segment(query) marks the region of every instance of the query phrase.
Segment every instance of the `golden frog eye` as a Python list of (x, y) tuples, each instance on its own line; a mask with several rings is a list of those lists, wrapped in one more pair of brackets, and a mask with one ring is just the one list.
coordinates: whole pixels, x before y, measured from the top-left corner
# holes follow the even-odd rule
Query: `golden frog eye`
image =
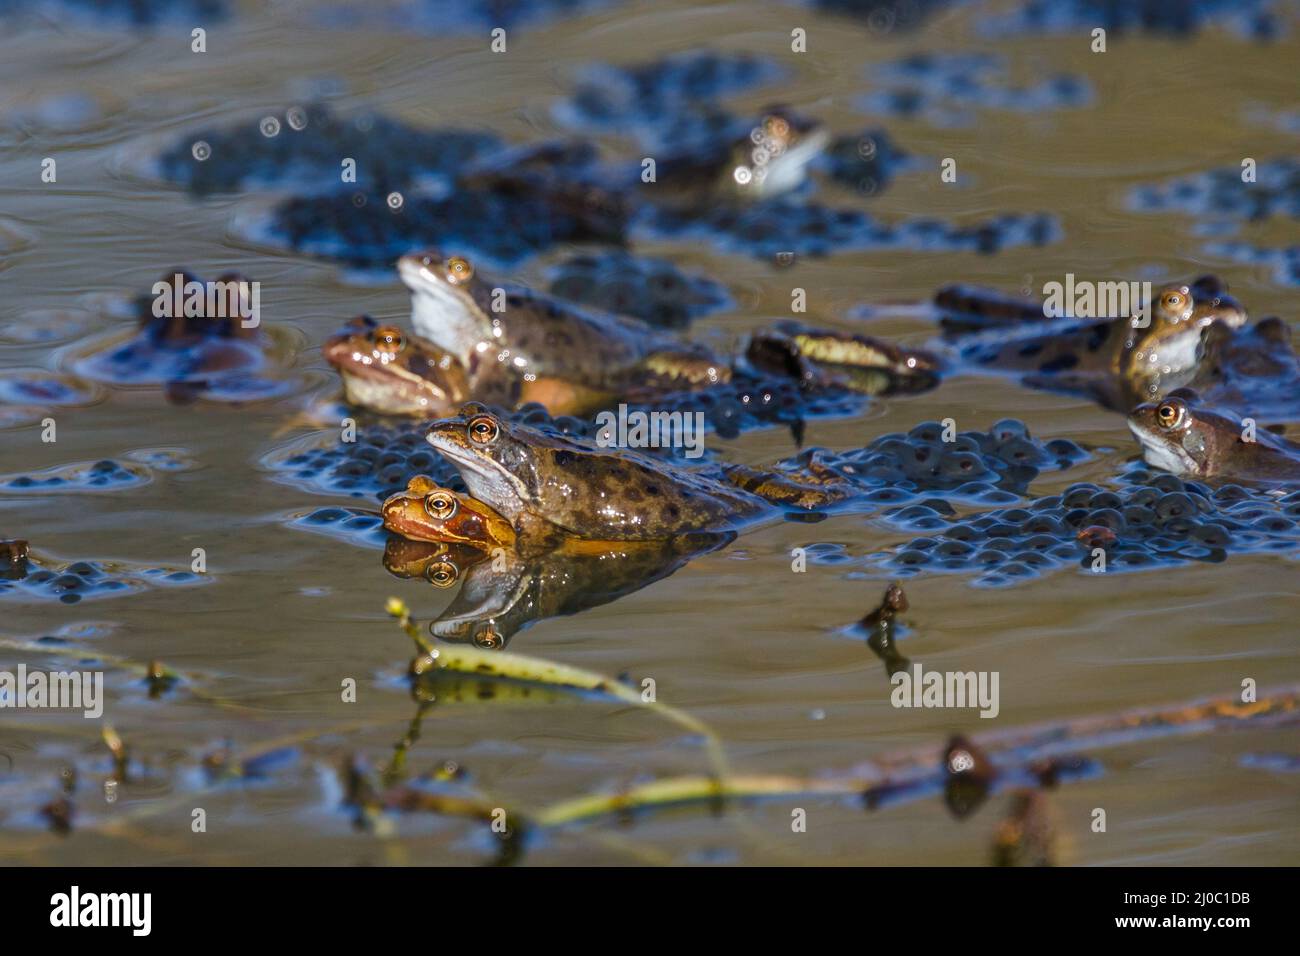
[(395, 355), (403, 349), (405, 344), (404, 336), (401, 330), (394, 326), (381, 326), (372, 333), (372, 340), (375, 351)]
[(496, 649), (502, 647), (504, 642), (500, 634), (490, 626), (475, 635), (474, 642), (478, 647), (486, 649)]
[(435, 492), (428, 495), (424, 501), (425, 510), (435, 519), (445, 521), (451, 518), (457, 510), (458, 502), (454, 497), (444, 492)]
[(1181, 417), (1182, 411), (1181, 407), (1171, 402), (1167, 402), (1161, 404), (1156, 411), (1156, 417), (1158, 422), (1162, 427), (1170, 428), (1176, 425)]
[(458, 577), (458, 570), (455, 565), (448, 561), (440, 561), (430, 565), (426, 571), (426, 579), (436, 587), (445, 588), (449, 587), (455, 583)]
[(474, 273), (472, 264), (463, 257), (452, 257), (447, 260), (445, 271), (447, 281), (454, 285), (463, 283), (471, 279)]
[(468, 436), (471, 441), (483, 445), (489, 444), (496, 439), (499, 433), (499, 428), (494, 419), (489, 416), (478, 416), (471, 420), (468, 426)]
[(1176, 291), (1168, 291), (1162, 296), (1161, 303), (1164, 308), (1171, 311), (1180, 311), (1186, 306), (1186, 297), (1182, 292)]

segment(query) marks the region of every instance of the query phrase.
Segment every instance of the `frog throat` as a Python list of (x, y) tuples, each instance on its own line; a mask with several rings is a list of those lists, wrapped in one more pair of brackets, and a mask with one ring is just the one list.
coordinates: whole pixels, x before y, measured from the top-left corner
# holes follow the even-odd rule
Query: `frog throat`
[(468, 290), (457, 290), (430, 274), (425, 267), (399, 260), (399, 275), (410, 291), (412, 298), (412, 325), (418, 335), (431, 341), (439, 348), (460, 358), (462, 362), (468, 364), (470, 352), (476, 344), (491, 339), (491, 322), (481, 312)]
[(1179, 442), (1172, 441), (1163, 434), (1155, 432), (1140, 424), (1130, 421), (1128, 426), (1142, 446), (1145, 460), (1150, 464), (1176, 475), (1200, 473), (1200, 466)]

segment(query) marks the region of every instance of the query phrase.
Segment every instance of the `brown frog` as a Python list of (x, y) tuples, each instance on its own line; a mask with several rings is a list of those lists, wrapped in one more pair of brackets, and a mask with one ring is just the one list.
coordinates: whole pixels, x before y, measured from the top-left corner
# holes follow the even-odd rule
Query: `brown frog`
[(732, 531), (764, 514), (770, 507), (767, 501), (722, 480), (675, 468), (631, 452), (599, 448), (498, 419), (481, 406), (471, 402), (457, 417), (434, 422), (427, 436), (429, 443), (456, 466), (473, 496), (509, 520), (518, 536), (540, 539), (568, 536), (600, 541), (667, 540), (684, 534)]
[(338, 369), (344, 385), (345, 398), (349, 402), (384, 414), (438, 417), (449, 414), (469, 399), (469, 385), (464, 369), (456, 359), (433, 345), (392, 325), (381, 325), (369, 316), (358, 316), (322, 346), (323, 357)]
[(456, 358), (463, 367), (476, 397), (486, 386), (506, 394), (511, 406), (537, 401), (554, 414), (591, 412), (630, 392), (647, 389), (669, 391), (729, 381), (731, 367), (703, 347), (683, 343), (635, 319), (590, 310), (528, 289), (499, 287), (481, 277), (467, 258), (430, 252), (405, 255), (398, 262), (399, 275), (412, 292), (412, 321), (416, 332)]
[(1217, 477), (1287, 483), (1300, 483), (1300, 446), (1250, 422), (1202, 407), (1195, 392), (1188, 389), (1178, 389), (1158, 401), (1139, 405), (1129, 414), (1128, 425), (1142, 446), (1144, 459), (1152, 465), (1175, 474), (1201, 478)]
[[(1203, 332), (1215, 322), (1236, 328), (1246, 323), (1246, 312), (1216, 276), (1204, 276), (1190, 283), (1174, 282), (1157, 290), (1147, 308), (1132, 316), (1103, 320), (1064, 319), (1064, 325), (1049, 333), (1032, 326), (1012, 334), (1008, 341), (1003, 332), (992, 345), (978, 342), (961, 350), (962, 359), (978, 365), (1015, 372), (1031, 387), (1085, 395), (1112, 409), (1127, 411), (1134, 403), (1156, 398), (1191, 381), (1198, 371), (1199, 348)], [(1005, 303), (998, 303), (998, 311), (1004, 311)]]
[(390, 496), (381, 506), (381, 514), (386, 528), (409, 539), (436, 542), (467, 544), (486, 550), (515, 547), (516, 537), (513, 527), (499, 514), (474, 498), (441, 487), (426, 476), (416, 476), (409, 481), (406, 490)]

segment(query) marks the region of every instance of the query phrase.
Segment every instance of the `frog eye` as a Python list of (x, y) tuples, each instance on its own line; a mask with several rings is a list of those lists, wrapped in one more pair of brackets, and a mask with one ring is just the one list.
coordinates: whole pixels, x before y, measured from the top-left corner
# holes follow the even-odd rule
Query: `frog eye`
[(372, 333), (372, 342), (375, 350), (379, 352), (394, 355), (401, 351), (405, 344), (404, 336), (401, 330), (394, 326), (381, 326)]
[(426, 578), (433, 585), (440, 588), (447, 588), (455, 583), (459, 574), (458, 570), (454, 564), (446, 560), (432, 563), (426, 570)]
[(429, 515), (438, 520), (444, 521), (448, 520), (455, 514), (458, 507), (458, 502), (453, 496), (445, 492), (440, 491), (429, 494), (424, 500), (424, 506)]
[(1167, 310), (1176, 312), (1182, 310), (1187, 305), (1187, 297), (1183, 292), (1175, 290), (1171, 290), (1163, 294), (1161, 301), (1161, 305)]
[(766, 118), (764, 122), (764, 128), (769, 135), (779, 139), (785, 137), (789, 132), (789, 124), (787, 120), (779, 116), (774, 115)]
[(445, 264), (445, 273), (447, 281), (454, 285), (464, 283), (473, 277), (474, 272), (472, 264), (466, 259), (462, 257), (450, 257)]
[(1165, 402), (1158, 406), (1156, 413), (1157, 422), (1164, 428), (1173, 428), (1179, 423), (1184, 413), (1183, 407), (1177, 403)]
[(499, 433), (499, 428), (495, 420), (489, 416), (478, 416), (470, 421), (467, 431), (471, 441), (482, 445), (488, 445), (495, 440)]
[(497, 649), (503, 646), (504, 642), (501, 634), (489, 626), (475, 635), (474, 640), (475, 645), (481, 648), (488, 649)]

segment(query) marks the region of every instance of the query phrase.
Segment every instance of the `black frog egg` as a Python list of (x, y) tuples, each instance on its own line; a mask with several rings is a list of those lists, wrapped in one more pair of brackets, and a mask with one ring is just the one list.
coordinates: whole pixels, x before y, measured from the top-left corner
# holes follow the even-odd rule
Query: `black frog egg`
[(1027, 533), (1035, 535), (1049, 535), (1058, 536), (1064, 533), (1061, 521), (1050, 514), (1034, 514), (1023, 524), (1023, 530)]
[(895, 563), (903, 567), (919, 567), (928, 564), (931, 560), (930, 556), (924, 551), (912, 548), (899, 552), (895, 559)]
[(1045, 449), (1048, 454), (1059, 461), (1070, 462), (1079, 461), (1087, 457), (1087, 453), (1076, 443), (1067, 439), (1053, 439), (1045, 444)]
[(1124, 517), (1117, 511), (1113, 509), (1098, 509), (1087, 512), (1081, 524), (1085, 527), (1097, 526), (1105, 527), (1118, 532), (1124, 528)]
[(926, 421), (916, 426), (908, 432), (907, 438), (915, 442), (923, 442), (931, 444), (937, 444), (942, 443), (944, 427), (941, 423), (933, 421)]
[(1139, 528), (1153, 525), (1156, 521), (1156, 512), (1151, 508), (1138, 504), (1127, 504), (1122, 511), (1126, 528)]
[(1089, 484), (1076, 484), (1068, 487), (1062, 495), (1061, 500), (1062, 506), (1068, 509), (1080, 508), (1089, 504), (1093, 496), (1101, 491), (1097, 486)]
[(988, 473), (980, 456), (969, 451), (948, 452), (942, 456), (939, 466), (939, 473), (941, 477), (958, 480), (965, 480), (979, 477)]
[(1196, 514), (1197, 509), (1191, 497), (1181, 491), (1172, 491), (1159, 498), (1155, 504), (1154, 509), (1158, 519), (1163, 522), (1179, 518), (1185, 518)]
[(942, 542), (935, 547), (934, 552), (942, 558), (965, 558), (974, 552), (972, 545), (965, 541), (949, 539)]
[(1092, 510), (1103, 509), (1110, 509), (1119, 510), (1123, 507), (1123, 503), (1120, 497), (1115, 493), (1108, 491), (1103, 491), (1093, 495), (1086, 505)]
[(996, 453), (998, 457), (1009, 464), (1018, 465), (1033, 465), (1041, 463), (1044, 457), (1039, 448), (1030, 441), (1023, 438), (1013, 438), (999, 445)]
[(1255, 529), (1275, 534), (1285, 533), (1295, 527), (1295, 522), (1285, 516), (1276, 514), (1258, 519), (1252, 525)]
[(1015, 438), (1028, 438), (1028, 429), (1024, 423), (1015, 419), (1004, 419), (995, 423), (991, 428), (989, 433), (999, 442), (1006, 442)]
[(1184, 491), (1184, 482), (1176, 476), (1168, 474), (1162, 474), (1157, 476), (1151, 481), (1151, 485), (1162, 492), (1171, 493), (1180, 493)]
[(1194, 540), (1210, 548), (1224, 548), (1231, 542), (1231, 537), (1228, 531), (1223, 525), (1208, 522), (1199, 525), (1192, 529), (1191, 536)]

